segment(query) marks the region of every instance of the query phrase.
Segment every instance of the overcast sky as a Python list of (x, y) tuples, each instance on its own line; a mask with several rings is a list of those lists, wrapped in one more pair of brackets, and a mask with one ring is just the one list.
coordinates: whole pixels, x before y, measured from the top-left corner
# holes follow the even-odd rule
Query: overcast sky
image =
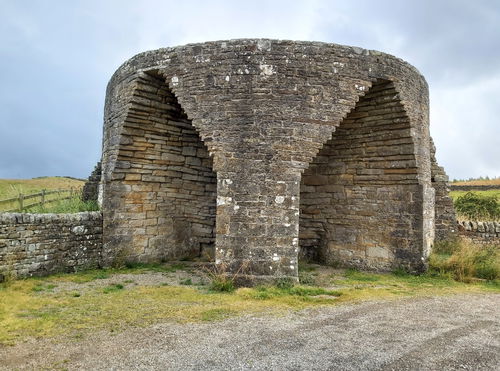
[(347, 1), (286, 1), (230, 0), (221, 1), (119, 0), (0, 0), (0, 178), (26, 178), (48, 175), (88, 176), (101, 154), (103, 105), (106, 85), (113, 72), (127, 59), (142, 51), (187, 43), (239, 38), (268, 38), (324, 41), (379, 50), (398, 56), (417, 67), (429, 82), (431, 105), (431, 133), (436, 143), (438, 161), (445, 167), (451, 179), (484, 176), (500, 176), (500, 0)]

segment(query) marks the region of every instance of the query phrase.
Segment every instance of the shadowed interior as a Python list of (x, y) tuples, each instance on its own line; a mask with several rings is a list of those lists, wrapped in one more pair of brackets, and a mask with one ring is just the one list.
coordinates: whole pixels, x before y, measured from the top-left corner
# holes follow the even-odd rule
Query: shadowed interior
[(410, 131), (410, 124), (397, 92), (392, 83), (379, 79), (359, 101), (354, 109), (346, 117), (303, 174), (301, 182), (300, 231), (301, 258), (323, 263), (373, 269), (389, 269), (399, 263), (411, 249), (410, 243), (415, 239), (422, 216), (417, 211), (422, 202), (418, 185), (414, 143)]
[(213, 258), (215, 234), (216, 175), (212, 169), (212, 161), (206, 148), (195, 129), (162, 77), (154, 73), (144, 74), (138, 79), (129, 111), (123, 127), (120, 149), (112, 180), (120, 183), (121, 196), (119, 200), (120, 205), (116, 205), (113, 220), (116, 235), (121, 236), (127, 259), (143, 261), (152, 261), (187, 258), (202, 256)]

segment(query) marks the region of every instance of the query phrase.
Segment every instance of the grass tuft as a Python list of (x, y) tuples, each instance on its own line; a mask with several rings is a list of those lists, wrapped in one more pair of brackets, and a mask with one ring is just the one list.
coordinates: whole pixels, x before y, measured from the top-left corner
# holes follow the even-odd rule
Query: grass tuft
[(234, 281), (229, 278), (229, 277), (220, 275), (222, 276), (213, 277), (212, 276), (211, 281), (209, 286), (210, 290), (218, 292), (233, 292), (236, 288), (234, 284)]
[(216, 292), (226, 292), (226, 293), (235, 291), (236, 287), (236, 283), (235, 282), (238, 276), (245, 273), (248, 266), (248, 262), (243, 262), (235, 272), (230, 272), (226, 263), (222, 262), (223, 263), (216, 264), (210, 269), (205, 269), (204, 273), (207, 277), (209, 281), (209, 289)]
[(182, 280), (179, 282), (181, 285), (185, 285), (190, 286), (188, 285), (193, 285), (192, 279), (191, 278), (187, 278), (187, 279)]
[(453, 241), (448, 241), (437, 243), (429, 259), (429, 265), (431, 270), (443, 274), (450, 274), (455, 279), (462, 282), (469, 282), (475, 279), (483, 279), (492, 281), (500, 279), (500, 245), (484, 245), (472, 244), (462, 239), (458, 239)]
[(287, 290), (293, 288), (295, 285), (295, 283), (291, 278), (287, 277), (280, 277), (276, 279), (275, 284), (275, 285), (277, 288)]
[(107, 294), (122, 290), (124, 289), (124, 285), (122, 284), (111, 284), (103, 289), (103, 293)]

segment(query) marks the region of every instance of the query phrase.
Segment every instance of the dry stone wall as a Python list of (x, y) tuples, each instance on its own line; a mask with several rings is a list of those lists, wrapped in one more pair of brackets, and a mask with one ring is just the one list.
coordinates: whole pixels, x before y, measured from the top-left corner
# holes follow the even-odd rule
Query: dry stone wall
[(98, 162), (95, 167), (85, 184), (82, 190), (82, 201), (98, 201), (99, 185), (101, 177), (102, 168), (100, 162)]
[[(426, 81), (413, 67), (397, 58), (375, 51), (324, 43), (250, 39), (214, 42), (162, 49), (139, 54), (122, 65), (109, 82), (106, 99), (102, 163), (103, 233), (105, 259), (110, 262), (123, 253), (133, 260), (150, 261), (200, 253), (211, 248), (214, 238), (216, 263), (246, 279), (256, 281), (284, 277), (297, 280), (299, 241), (300, 218), (301, 196), (306, 200), (314, 197), (308, 186), (330, 186), (330, 191), (320, 191), (333, 196), (344, 194), (346, 198), (322, 213), (323, 218), (337, 221), (324, 227), (317, 246), (329, 246), (330, 255), (340, 256), (339, 250), (353, 251), (352, 264), (384, 269), (401, 264), (411, 270), (421, 270), (434, 240), (434, 190), (431, 180), (431, 146), (428, 123), (428, 93)], [(314, 159), (326, 143), (325, 152), (344, 163), (343, 174), (331, 174), (332, 184), (305, 184), (302, 178), (318, 167)], [(342, 230), (333, 209), (345, 216), (359, 215), (363, 227), (350, 226)], [(342, 155), (327, 143), (331, 139), (345, 147), (346, 155)], [(378, 129), (394, 136), (376, 141)], [(396, 114), (392, 123), (384, 123), (383, 114)], [(349, 148), (349, 140), (358, 146), (366, 146), (360, 151)], [(304, 236), (303, 245), (309, 252), (314, 250)], [(369, 161), (380, 161), (379, 167), (370, 168)], [(359, 237), (366, 222), (368, 236)], [(371, 134), (360, 126), (373, 124)], [(311, 223), (302, 230), (319, 230)], [(387, 197), (395, 202), (380, 202), (379, 197)], [(367, 205), (362, 205), (361, 197), (367, 197)], [(358, 249), (352, 241), (363, 241)]]
[(435, 156), (435, 152), (436, 150), (433, 142), (431, 139), (431, 179), (432, 185), (435, 191), (435, 241), (441, 241), (455, 238), (457, 234), (456, 217), (452, 199), (449, 194), (450, 189), (448, 176), (447, 175), (442, 167), (438, 165)]
[(479, 244), (495, 244), (500, 245), (500, 222), (496, 221), (470, 221), (462, 220), (457, 222), (458, 234), (462, 237), (474, 243)]
[(102, 216), (100, 212), (86, 212), (74, 214), (38, 214), (0, 213), (0, 278), (4, 279), (7, 275), (17, 277), (40, 276), (58, 272), (72, 272), (85, 269), (98, 267), (100, 265), (102, 245)]
[(478, 191), (495, 190), (499, 190), (500, 186), (498, 185), (462, 185), (450, 184), (449, 187), (452, 191)]

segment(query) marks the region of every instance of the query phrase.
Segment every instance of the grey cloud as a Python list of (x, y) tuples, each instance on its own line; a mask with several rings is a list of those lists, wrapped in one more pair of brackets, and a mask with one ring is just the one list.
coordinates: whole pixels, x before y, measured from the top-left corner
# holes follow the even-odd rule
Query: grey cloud
[[(432, 129), (438, 149), (438, 158), (453, 178), (483, 175), (500, 175), (498, 132), (497, 124), (499, 115), (496, 100), (480, 92), (484, 84), (490, 92), (500, 89), (495, 76), (500, 77), (500, 39), (498, 31), (500, 22), (500, 3), (493, 1), (376, 1), (241, 1), (126, 1), (122, 0), (52, 1), (7, 0), (0, 2), (0, 145), (0, 177), (27, 177), (43, 175), (68, 175), (84, 177), (89, 174), (100, 155), (103, 104), (106, 84), (116, 68), (129, 57), (144, 50), (199, 41), (245, 37), (261, 37), (315, 40), (354, 45), (389, 52), (405, 59), (420, 69), (429, 82), (431, 91)], [(463, 115), (455, 111), (465, 109), (452, 103), (466, 98), (473, 116)], [(478, 136), (468, 135), (472, 124)], [(455, 133), (451, 142), (450, 126)]]

